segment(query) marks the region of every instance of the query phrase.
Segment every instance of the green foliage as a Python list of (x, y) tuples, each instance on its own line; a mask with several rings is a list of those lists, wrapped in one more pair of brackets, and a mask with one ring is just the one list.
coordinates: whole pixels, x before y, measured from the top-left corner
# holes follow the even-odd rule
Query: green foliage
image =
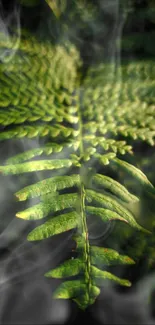
[(26, 200), (30, 198), (34, 198), (43, 194), (45, 195), (48, 193), (55, 192), (66, 188), (70, 188), (79, 184), (80, 184), (80, 179), (79, 175), (75, 174), (76, 175), (68, 176), (57, 176), (52, 178), (46, 179), (30, 186), (26, 187), (15, 194), (19, 201), (20, 200), (21, 201)]
[[(15, 215), (26, 220), (36, 220), (43, 219), (43, 223), (37, 227), (28, 234), (28, 241), (42, 240), (72, 229), (77, 229), (77, 234), (72, 238), (76, 241), (77, 258), (68, 260), (53, 270), (46, 272), (45, 277), (64, 278), (79, 276), (65, 281), (57, 288), (54, 297), (64, 299), (72, 298), (83, 310), (93, 303), (100, 292), (99, 287), (105, 284), (104, 280), (111, 280), (121, 285), (130, 286), (129, 280), (119, 278), (103, 269), (108, 265), (127, 264), (134, 264), (133, 258), (119, 254), (116, 250), (110, 248), (93, 246), (89, 234), (88, 225), (90, 217), (99, 218), (104, 224), (116, 220), (145, 233), (150, 232), (137, 222), (136, 217), (127, 204), (140, 201), (140, 197), (126, 187), (123, 181), (119, 182), (106, 174), (106, 166), (111, 170), (123, 170), (135, 180), (140, 183), (146, 192), (154, 196), (154, 187), (147, 178), (137, 167), (126, 161), (127, 155), (132, 154), (132, 140), (146, 141), (149, 145), (154, 145), (155, 127), (154, 92), (154, 67), (153, 62), (139, 62), (126, 64), (115, 69), (112, 64), (103, 64), (90, 68), (84, 81), (80, 81), (79, 70), (81, 63), (79, 54), (74, 46), (68, 43), (63, 46), (57, 45), (53, 46), (50, 42), (40, 42), (32, 36), (23, 33), (19, 47), (14, 56), (7, 64), (0, 62), (0, 79), (1, 83), (0, 104), (0, 123), (4, 128), (0, 135), (0, 141), (17, 138), (21, 139), (30, 138), (45, 139), (47, 143), (9, 158), (4, 166), (0, 166), (0, 173), (7, 175), (15, 175), (50, 170), (60, 170), (60, 175), (53, 174), (48, 178), (23, 188), (14, 195), (20, 202), (36, 198), (40, 201)], [(9, 45), (2, 39), (0, 47), (9, 49)], [(48, 1), (51, 7), (53, 2)], [(120, 78), (122, 74), (122, 83)]]
[[(51, 237), (51, 236), (67, 231), (77, 227), (78, 225), (78, 214), (74, 211), (72, 212), (60, 215), (57, 217), (50, 219), (42, 225), (34, 229), (28, 236), (28, 240), (32, 241), (36, 240), (40, 240)], [(69, 207), (70, 205), (74, 206), (74, 198), (77, 199), (77, 197), (74, 193), (72, 196), (73, 200), (71, 201), (67, 200), (67, 208), (68, 206), (68, 201), (69, 203)], [(64, 207), (60, 206), (60, 209), (66, 207), (66, 201), (63, 206)], [(67, 199), (67, 197), (64, 198)]]
[(102, 187), (109, 190), (113, 193), (112, 194), (116, 195), (121, 199), (126, 202), (133, 202), (138, 200), (138, 198), (130, 193), (125, 187), (118, 182), (109, 177), (104, 175), (96, 174), (92, 179), (92, 181), (98, 185), (104, 186)]

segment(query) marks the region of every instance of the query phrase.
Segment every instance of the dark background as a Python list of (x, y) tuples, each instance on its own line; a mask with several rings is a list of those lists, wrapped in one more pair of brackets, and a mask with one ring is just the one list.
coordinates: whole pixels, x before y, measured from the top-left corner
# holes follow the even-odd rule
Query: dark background
[[(13, 176), (8, 179), (1, 177), (1, 205), (1, 219), (0, 228), (1, 232), (0, 241), (0, 282), (1, 297), (0, 302), (0, 324), (7, 324), (57, 324), (56, 320), (62, 319), (61, 324), (78, 324), (83, 321), (96, 324), (148, 324), (149, 315), (155, 316), (153, 292), (151, 305), (149, 308), (133, 290), (140, 279), (154, 271), (154, 265), (148, 266), (147, 254), (142, 256), (134, 267), (114, 268), (116, 274), (121, 273), (124, 278), (129, 278), (133, 284), (132, 289), (124, 289), (116, 286), (115, 291), (108, 289), (102, 290), (100, 297), (94, 305), (89, 307), (85, 312), (80, 311), (74, 303), (59, 305), (52, 301), (52, 292), (60, 281), (45, 280), (43, 275), (49, 268), (54, 266), (68, 256), (74, 256), (72, 250), (74, 246), (71, 239), (71, 233), (57, 236), (57, 239), (51, 239), (43, 243), (31, 244), (26, 242), (26, 237), (28, 230), (34, 228), (24, 221), (14, 220), (15, 213), (19, 209), (19, 205), (13, 201), (13, 192), (22, 186)], [(82, 73), (83, 77), (91, 64), (101, 62), (105, 60), (118, 61), (154, 58), (155, 54), (155, 3), (151, 0), (133, 0), (85, 1), (86, 15), (83, 11), (77, 11), (74, 1), (68, 1), (67, 8), (58, 21), (54, 15), (49, 19), (49, 11), (46, 4), (42, 1), (35, 7), (29, 8), (20, 5), (15, 1), (2, 0), (0, 8), (0, 17), (3, 17), (3, 21), (8, 21), (15, 9), (20, 10), (20, 21), (21, 27), (28, 28), (40, 38), (50, 38), (53, 43), (61, 42), (65, 39), (71, 40), (79, 48), (84, 64)], [(10, 141), (9, 145), (2, 144), (0, 148), (0, 159), (1, 165), (12, 152), (16, 153), (21, 145)], [(138, 147), (139, 156), (147, 156), (152, 161), (152, 150), (146, 145)], [(154, 183), (154, 176), (148, 165), (144, 165), (144, 171), (149, 174), (150, 180)], [(134, 243), (136, 234), (134, 234), (128, 242), (124, 244), (124, 249)], [(12, 239), (7, 237), (11, 228), (14, 235)], [(116, 39), (122, 40), (119, 48), (116, 44)], [(25, 149), (29, 144), (25, 143)], [(146, 285), (150, 286), (149, 281)]]

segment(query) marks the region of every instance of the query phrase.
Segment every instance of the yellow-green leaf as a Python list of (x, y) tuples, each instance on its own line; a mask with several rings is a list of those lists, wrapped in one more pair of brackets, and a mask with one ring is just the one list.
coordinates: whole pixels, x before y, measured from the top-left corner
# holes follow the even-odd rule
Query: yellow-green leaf
[(71, 193), (73, 194), (54, 195), (47, 198), (49, 199), (44, 198), (43, 202), (40, 203), (23, 211), (17, 213), (16, 216), (23, 219), (28, 220), (34, 220), (41, 219), (47, 216), (50, 212), (54, 212), (65, 209), (66, 208), (73, 208), (75, 205), (77, 201), (78, 195), (75, 193)]
[(118, 213), (108, 209), (95, 207), (89, 206), (88, 207), (87, 205), (86, 210), (89, 214), (93, 214), (94, 216), (98, 216), (103, 222), (115, 220), (119, 220), (127, 223), (131, 225), (130, 226), (134, 227), (138, 229), (141, 228), (132, 215), (130, 215), (130, 218), (126, 217), (126, 219), (120, 216)]
[(30, 172), (34, 172), (38, 171), (47, 170), (57, 169), (65, 167), (70, 167), (72, 164), (71, 160), (67, 159), (62, 159), (60, 160), (57, 159), (53, 160), (43, 160), (27, 162), (21, 164), (9, 165), (4, 166), (0, 166), (0, 173), (6, 174), (20, 174)]
[(127, 256), (121, 255), (116, 251), (112, 249), (100, 247), (94, 246), (92, 246), (91, 248), (90, 246), (91, 260), (93, 264), (102, 265), (109, 265), (116, 264), (114, 265), (121, 264), (135, 264), (135, 263), (132, 259)]
[(111, 280), (121, 285), (129, 287), (131, 286), (131, 282), (126, 279), (122, 279), (116, 276), (109, 272), (100, 270), (96, 267), (95, 266), (91, 266), (91, 274), (93, 278), (93, 281), (97, 284), (101, 286), (103, 284), (104, 287), (105, 281), (102, 280)]
[(115, 158), (116, 157), (116, 153), (112, 152), (109, 152), (109, 153), (101, 155), (99, 154), (94, 154), (95, 157), (99, 158), (99, 159), (101, 163), (101, 164), (106, 165), (108, 165), (110, 161), (111, 160)]
[(72, 229), (77, 227), (78, 223), (78, 214), (75, 212), (71, 212), (69, 213), (63, 214), (57, 217), (51, 218), (46, 222), (44, 224), (37, 227), (34, 230), (30, 232), (27, 238), (29, 241), (42, 240), (53, 236)]
[(104, 188), (109, 190), (115, 195), (119, 198), (126, 202), (138, 201), (139, 200), (136, 196), (132, 194), (122, 185), (118, 182), (114, 180), (110, 177), (99, 174), (97, 174), (93, 176), (92, 180), (95, 184), (103, 186)]
[(150, 233), (149, 231), (145, 229), (141, 226), (136, 223), (137, 222), (133, 220), (134, 218), (134, 217), (131, 212), (127, 209), (115, 199), (109, 195), (99, 193), (92, 190), (87, 190), (86, 193), (86, 197), (89, 203), (93, 201), (96, 202), (102, 206), (110, 210), (115, 212), (129, 223), (138, 229), (148, 233)]
[(80, 179), (79, 175), (74, 174), (70, 176), (58, 176), (51, 178), (45, 179), (32, 185), (28, 186), (17, 192), (15, 194), (19, 201), (28, 200), (26, 199), (32, 198), (43, 195), (48, 193), (52, 193), (63, 189), (79, 185)]
[(94, 303), (97, 297), (100, 293), (100, 289), (96, 286), (91, 284), (89, 284), (89, 292), (86, 285), (85, 292), (85, 294), (82, 294), (78, 296), (79, 297), (73, 299), (82, 310), (86, 309), (88, 306)]
[(76, 259), (71, 259), (66, 261), (62, 264), (56, 268), (50, 271), (45, 274), (46, 277), (61, 278), (67, 277), (74, 276), (80, 273), (84, 268), (84, 262), (78, 258), (74, 258)]
[(8, 159), (6, 163), (9, 164), (17, 164), (23, 162), (27, 160), (29, 160), (37, 156), (39, 156), (43, 154), (49, 155), (54, 152), (59, 152), (63, 149), (63, 145), (61, 145), (54, 143), (50, 143), (43, 147), (35, 148), (32, 149), (24, 152), (20, 154), (14, 156)]
[(54, 298), (63, 299), (69, 299), (78, 296), (82, 296), (80, 295), (86, 292), (86, 287), (85, 283), (81, 280), (75, 280), (73, 281), (66, 281), (61, 284), (56, 290), (54, 294)]
[(114, 163), (123, 169), (132, 176), (144, 186), (144, 188), (146, 187), (149, 191), (155, 194), (155, 189), (154, 187), (143, 172), (139, 169), (131, 164), (125, 161), (121, 160), (117, 158), (116, 157), (113, 161)]

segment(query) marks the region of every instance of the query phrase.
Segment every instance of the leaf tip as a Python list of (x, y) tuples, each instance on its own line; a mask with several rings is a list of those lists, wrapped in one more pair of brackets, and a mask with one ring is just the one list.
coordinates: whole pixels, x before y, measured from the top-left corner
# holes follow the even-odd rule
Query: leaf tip
[(137, 263), (131, 258), (127, 256), (126, 257), (125, 255), (124, 260), (126, 263), (127, 264), (132, 264), (130, 265), (135, 264)]
[(30, 241), (35, 241), (36, 239), (32, 233), (33, 232), (30, 232), (27, 237), (27, 240)]
[(26, 196), (24, 194), (22, 195), (18, 192), (16, 192), (15, 195), (15, 199), (18, 201), (25, 201), (26, 200)]
[(24, 219), (24, 216), (23, 218), (20, 212), (18, 213), (16, 213), (16, 217), (19, 218)]
[(49, 271), (45, 273), (44, 276), (48, 278), (53, 276), (52, 273), (52, 271)]
[(123, 280), (122, 284), (127, 287), (131, 287), (132, 285), (132, 283), (128, 280)]

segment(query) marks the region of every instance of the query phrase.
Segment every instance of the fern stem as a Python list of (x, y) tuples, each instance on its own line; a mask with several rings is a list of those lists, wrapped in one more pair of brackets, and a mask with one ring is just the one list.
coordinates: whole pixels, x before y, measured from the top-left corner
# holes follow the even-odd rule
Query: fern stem
[[(90, 251), (88, 235), (88, 230), (86, 217), (85, 204), (85, 199), (86, 195), (85, 190), (85, 178), (87, 174), (87, 169), (86, 171), (85, 167), (83, 163), (81, 170), (81, 179), (80, 198), (80, 206), (81, 226), (81, 233), (83, 240), (83, 255), (85, 267), (84, 278), (88, 289), (86, 290), (87, 300), (88, 301), (89, 301), (90, 295), (90, 288), (91, 284), (90, 279), (91, 279), (90, 274)], [(83, 135), (82, 124), (83, 126), (82, 118), (80, 112), (80, 108), (78, 111), (79, 124), (79, 128), (80, 132), (79, 133), (80, 151), (80, 155), (81, 159), (83, 158), (84, 154)]]
[(82, 227), (81, 232), (82, 230), (82, 236), (84, 240), (84, 254), (85, 272), (85, 282), (88, 286), (88, 294), (89, 296), (90, 278), (90, 252), (88, 236), (88, 231), (86, 219), (85, 206), (85, 190), (84, 185), (82, 182), (81, 191), (81, 215)]

